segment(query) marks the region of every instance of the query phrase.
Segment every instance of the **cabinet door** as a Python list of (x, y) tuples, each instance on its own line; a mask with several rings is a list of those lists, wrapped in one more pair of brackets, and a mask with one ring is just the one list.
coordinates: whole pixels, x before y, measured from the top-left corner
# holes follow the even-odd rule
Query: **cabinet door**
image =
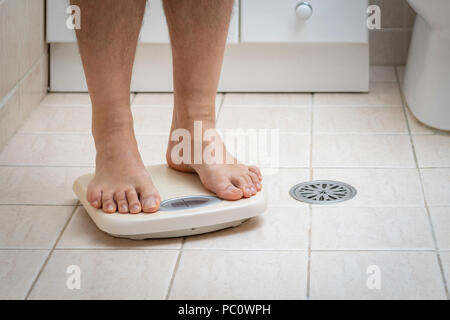
[(368, 0), (347, 0), (343, 1), (331, 0), (309, 0), (308, 2), (312, 8), (311, 16), (306, 20), (299, 17), (296, 12), (296, 7), (303, 1), (295, 0), (241, 0), (241, 42), (254, 43), (280, 42), (285, 43), (318, 43), (322, 42), (333, 43), (350, 43), (367, 42), (368, 34), (366, 23)]
[[(51, 43), (60, 42), (75, 42), (76, 39), (74, 31), (66, 27), (66, 22), (69, 16), (66, 11), (69, 4), (69, 0), (47, 0), (47, 42)], [(162, 0), (148, 0), (146, 10), (140, 36), (140, 43), (169, 43), (169, 38), (168, 31), (162, 4)], [(236, 0), (234, 5), (232, 18), (229, 31), (228, 40), (229, 43), (238, 43), (239, 4), (238, 0)], [(81, 27), (83, 20), (81, 11)]]

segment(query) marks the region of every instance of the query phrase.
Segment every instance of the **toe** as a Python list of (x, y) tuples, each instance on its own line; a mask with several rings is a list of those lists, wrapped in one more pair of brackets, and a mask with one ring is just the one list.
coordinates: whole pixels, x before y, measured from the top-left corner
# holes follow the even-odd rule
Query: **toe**
[(246, 198), (252, 196), (252, 192), (250, 188), (249, 186), (248, 188), (248, 183), (244, 176), (237, 176), (239, 177), (232, 178), (231, 182), (238, 188), (243, 192), (243, 196)]
[(116, 212), (116, 204), (113, 198), (114, 194), (114, 192), (112, 191), (103, 191), (102, 198), (102, 208), (105, 213), (112, 213)]
[(126, 191), (126, 196), (128, 201), (129, 211), (130, 213), (135, 214), (141, 212), (141, 205), (139, 201), (137, 193), (135, 189), (130, 189)]
[(93, 187), (95, 188), (88, 188), (87, 195), (86, 194), (87, 200), (91, 205), (93, 207), (97, 209), (99, 209), (102, 205), (102, 193), (101, 188), (97, 187)]
[(259, 168), (255, 166), (250, 166), (249, 165), (248, 170), (256, 174), (259, 180), (262, 181), (263, 177)]
[(238, 200), (242, 198), (243, 196), (243, 191), (232, 184), (233, 183), (227, 182), (223, 182), (225, 183), (219, 184), (217, 185), (217, 189), (213, 190), (216, 194), (219, 197), (225, 200)]
[(143, 212), (148, 213), (152, 213), (157, 212), (160, 206), (160, 198), (159, 194), (155, 188), (155, 190), (149, 189), (141, 191), (140, 192), (140, 199), (142, 210)]
[(126, 195), (124, 191), (116, 191), (115, 196), (115, 198), (117, 205), (119, 213), (128, 213), (129, 211), (128, 203)]
[(262, 188), (262, 186), (258, 177), (256, 174), (250, 171), (249, 174), (250, 177), (257, 191), (260, 191)]
[(250, 176), (251, 175), (246, 174), (245, 173), (244, 178), (246, 182), (246, 187), (249, 192), (251, 195), (255, 195), (257, 192), (256, 186), (254, 184)]

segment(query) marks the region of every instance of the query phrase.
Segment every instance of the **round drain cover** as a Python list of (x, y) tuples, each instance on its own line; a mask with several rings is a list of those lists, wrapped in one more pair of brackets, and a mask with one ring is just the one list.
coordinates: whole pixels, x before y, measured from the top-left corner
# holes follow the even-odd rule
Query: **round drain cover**
[(357, 192), (355, 188), (343, 182), (324, 180), (318, 180), (314, 181), (311, 181), (298, 184), (292, 187), (289, 192), (292, 197), (297, 200), (300, 201), (313, 204), (333, 204), (349, 200), (355, 196)]

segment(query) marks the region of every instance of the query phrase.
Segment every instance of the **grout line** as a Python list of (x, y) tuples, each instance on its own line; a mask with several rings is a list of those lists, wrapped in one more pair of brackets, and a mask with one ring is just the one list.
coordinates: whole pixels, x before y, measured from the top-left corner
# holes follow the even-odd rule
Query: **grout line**
[(450, 300), (450, 295), (441, 258), (439, 252), (439, 247), (431, 215), (428, 203), (426, 198), (425, 191), (423, 183), (422, 175), (418, 161), (417, 154), (415, 148), (414, 141), (406, 111), (406, 101), (398, 72), (396, 67), (395, 71), (400, 90), (400, 93), (403, 105), (403, 112), (405, 117), (411, 145), (414, 159), (416, 166), (416, 171), (417, 169), (419, 179), (424, 203), (427, 216), (431, 230), (433, 241), (435, 246), (436, 256), (440, 271), (443, 282), (444, 287), (446, 294), (447, 300)]
[[(18, 79), (14, 86), (0, 99), (0, 110), (9, 101), (10, 97), (14, 94), (16, 90), (19, 94), (19, 98), (20, 100), (20, 86), (26, 78), (27, 79), (35, 70), (35, 68), (37, 68), (41, 62), (42, 55), (40, 55), (38, 59), (34, 62), (20, 79)], [(19, 106), (20, 104), (21, 106), (20, 101), (19, 101)], [(40, 104), (40, 100), (39, 102), (38, 106)], [(23, 121), (20, 123), (23, 124)]]
[(131, 97), (130, 102), (130, 108), (132, 108), (133, 103), (136, 98), (138, 94), (139, 93), (130, 92)]
[[(96, 166), (93, 164), (74, 164), (70, 165), (64, 164), (56, 164), (20, 163), (0, 163), (0, 167), (11, 168), (19, 168), (23, 167), (36, 168), (93, 168)], [(405, 170), (416, 169), (416, 166), (412, 167), (400, 166), (347, 166), (313, 166), (312, 169), (323, 169), (346, 170), (393, 170), (391, 169), (400, 170)], [(288, 166), (284, 165), (277, 168), (286, 170), (293, 169), (291, 170), (300, 169), (310, 169), (309, 165), (307, 166)], [(422, 167), (419, 167), (419, 169), (446, 169), (450, 168), (450, 166), (426, 166)], [(155, 165), (155, 163), (145, 163), (145, 166)], [(267, 167), (262, 167), (260, 168), (264, 169)]]
[[(405, 136), (409, 136), (408, 132), (389, 131), (379, 132), (372, 132), (343, 131), (339, 132), (325, 131), (319, 131), (314, 134), (326, 136), (328, 135), (337, 136)], [(34, 135), (51, 136), (71, 135), (74, 136), (89, 136), (92, 134), (88, 131), (47, 131), (19, 130), (15, 135), (24, 136)], [(163, 131), (142, 131), (136, 130), (135, 133), (137, 137), (142, 136), (166, 136), (169, 134)], [(309, 135), (309, 132), (290, 131), (286, 130), (279, 130), (279, 133), (283, 135), (290, 135), (305, 136)], [(433, 133), (419, 133), (417, 134), (412, 134), (415, 136), (425, 136), (427, 137), (437, 135)], [(232, 128), (228, 128), (217, 128), (220, 130), (233, 130)], [(247, 128), (246, 130), (255, 129), (253, 128)]]
[[(312, 205), (308, 203), (308, 216), (309, 220), (308, 233), (308, 242), (307, 265), (307, 274), (306, 295), (306, 299), (309, 300), (310, 298), (311, 276), (311, 253), (312, 243), (311, 245), (312, 239)], [(310, 109), (310, 125), (309, 158), (309, 180), (313, 180), (313, 148), (314, 126), (314, 102), (315, 94), (311, 92)]]
[(179, 249), (176, 262), (174, 267), (167, 291), (164, 300), (168, 300), (170, 295), (171, 290), (172, 288), (176, 273), (178, 270), (184, 245), (186, 240), (186, 237), (183, 237), (182, 240), (181, 246)]
[[(333, 252), (337, 253), (358, 252), (367, 252), (410, 253), (421, 253), (423, 252), (436, 253), (435, 248), (357, 248), (318, 248), (314, 249), (311, 249), (311, 253), (322, 252)], [(290, 252), (309, 253), (307, 248), (298, 249), (292, 248), (272, 248), (274, 249), (266, 248), (183, 248), (183, 252), (205, 251), (206, 252), (252, 252)], [(165, 251), (169, 252), (176, 251), (182, 251), (178, 248), (143, 247), (73, 247), (69, 248), (61, 247), (60, 248), (56, 248), (52, 251)], [(0, 248), (0, 251), (34, 251), (38, 250), (45, 251), (49, 251), (49, 249), (37, 248), (22, 248), (19, 247), (15, 248)], [(450, 249), (443, 249), (438, 253), (446, 253), (450, 252)]]
[(65, 224), (57, 238), (51, 250), (50, 250), (48, 255), (41, 268), (37, 275), (33, 281), (26, 295), (24, 300), (28, 300), (29, 297), (39, 278), (43, 271), (47, 265), (55, 249), (57, 244), (65, 231), (68, 225), (72, 219), (78, 207), (79, 204), (79, 200), (72, 211), (71, 215)]
[(3, 206), (27, 206), (46, 207), (70, 207), (77, 206), (77, 204), (43, 204), (25, 203), (0, 203), (0, 207)]
[(220, 101), (218, 110), (217, 112), (215, 122), (217, 127), (217, 124), (219, 120), (220, 114), (222, 113), (224, 101), (225, 101), (225, 97), (226, 93), (222, 93)]

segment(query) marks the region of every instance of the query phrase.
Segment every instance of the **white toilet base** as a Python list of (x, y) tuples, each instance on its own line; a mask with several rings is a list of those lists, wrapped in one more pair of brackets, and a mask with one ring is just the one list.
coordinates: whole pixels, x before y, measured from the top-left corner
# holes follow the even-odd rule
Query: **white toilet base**
[(417, 16), (414, 28), (403, 87), (406, 100), (410, 109), (416, 118), (423, 123), (431, 127), (442, 130), (450, 130), (450, 41), (432, 28), (429, 25), (421, 16)]

